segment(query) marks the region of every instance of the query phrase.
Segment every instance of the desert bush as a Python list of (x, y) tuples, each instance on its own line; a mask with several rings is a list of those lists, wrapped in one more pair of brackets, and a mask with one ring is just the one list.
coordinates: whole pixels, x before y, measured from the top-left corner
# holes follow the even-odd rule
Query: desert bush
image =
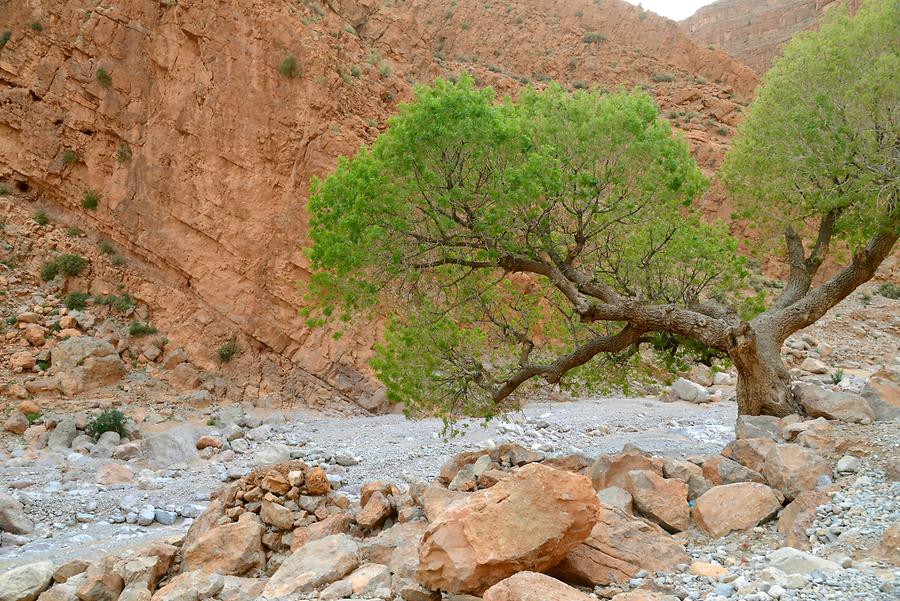
[(597, 32), (586, 32), (583, 37), (583, 41), (586, 43), (602, 43), (607, 41), (607, 36)]
[(109, 431), (116, 432), (119, 436), (123, 438), (127, 437), (126, 424), (126, 418), (123, 412), (117, 409), (106, 409), (87, 425), (86, 432), (96, 440), (104, 433)]
[(28, 28), (36, 32), (40, 32), (43, 31), (43, 26), (40, 22), (35, 21), (28, 23)]
[(80, 310), (85, 308), (87, 300), (90, 298), (91, 294), (80, 292), (71, 292), (64, 297), (63, 303), (66, 308), (72, 310)]
[(88, 210), (96, 210), (100, 199), (100, 195), (97, 191), (93, 190), (87, 190), (84, 194), (81, 204), (82, 208)]
[(150, 324), (145, 322), (133, 321), (128, 325), (128, 332), (130, 336), (136, 338), (154, 334), (158, 332), (156, 328)]
[(96, 70), (95, 78), (97, 82), (102, 88), (107, 89), (111, 88), (112, 82), (112, 78), (108, 71), (105, 68), (101, 67)]
[(67, 276), (74, 276), (79, 274), (87, 267), (89, 263), (87, 259), (79, 255), (71, 254), (61, 254), (46, 262), (42, 266), (40, 272), (40, 276), (42, 280), (47, 281), (51, 280), (60, 274)]
[(62, 157), (63, 162), (67, 165), (71, 165), (78, 162), (79, 158), (78, 154), (74, 151), (70, 149), (66, 148), (63, 152)]
[(237, 346), (234, 340), (229, 340), (221, 345), (218, 350), (218, 357), (221, 363), (226, 363), (230, 362), (237, 352)]
[(661, 73), (652, 75), (651, 80), (657, 83), (668, 82), (672, 82), (675, 80), (675, 76), (670, 73)]
[(130, 146), (126, 143), (121, 143), (117, 148), (116, 155), (116, 159), (118, 163), (123, 163), (129, 160), (132, 156), (132, 150)]
[(44, 226), (49, 223), (49, 217), (46, 212), (46, 211), (42, 209), (38, 209), (32, 216), (33, 221), (34, 221), (39, 225)]
[(290, 78), (296, 78), (300, 76), (300, 69), (296, 58), (293, 54), (289, 54), (284, 57), (279, 65), (278, 70), (282, 76)]
[(884, 297), (895, 300), (900, 299), (900, 285), (888, 282), (880, 285), (877, 290), (878, 294)]
[(7, 30), (0, 34), (0, 49), (4, 48), (6, 44), (7, 44), (11, 37), (11, 31)]

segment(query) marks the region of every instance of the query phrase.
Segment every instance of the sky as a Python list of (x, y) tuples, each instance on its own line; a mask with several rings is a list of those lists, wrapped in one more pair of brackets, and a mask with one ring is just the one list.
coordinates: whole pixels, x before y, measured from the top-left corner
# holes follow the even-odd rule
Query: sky
[(674, 20), (680, 20), (686, 18), (694, 13), (699, 8), (706, 5), (711, 4), (714, 0), (626, 0), (629, 2), (636, 5), (640, 4), (646, 9)]

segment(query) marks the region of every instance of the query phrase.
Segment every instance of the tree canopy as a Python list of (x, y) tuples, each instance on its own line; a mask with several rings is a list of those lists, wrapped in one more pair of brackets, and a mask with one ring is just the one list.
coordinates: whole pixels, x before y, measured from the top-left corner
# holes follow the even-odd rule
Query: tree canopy
[[(681, 347), (730, 357), (738, 371), (738, 402), (741, 413), (784, 415), (799, 411), (779, 350), (786, 336), (810, 324), (872, 276), (898, 239), (898, 29), (900, 0), (869, 2), (853, 20), (837, 12), (817, 32), (799, 36), (766, 76), (721, 172), (744, 217), (758, 228), (757, 240), (772, 250), (772, 233), (782, 238), (790, 274), (780, 296), (768, 305), (747, 291), (745, 262), (725, 224), (703, 220), (693, 205), (707, 185), (682, 140), (660, 116), (653, 99), (643, 92), (566, 91), (555, 85), (498, 100), (490, 88), (479, 89), (469, 77), (419, 86), (373, 145), (340, 162), (334, 172), (316, 185), (309, 206), (313, 274), (308, 289), (318, 313), (309, 309), (310, 321), (388, 314), (386, 330), (372, 363), (390, 398), (417, 414), (490, 416), (514, 407), (528, 387), (537, 383), (626, 384), (629, 368), (644, 360), (640, 347), (669, 353)], [(812, 282), (837, 238), (853, 256), (834, 276), (815, 287)]]

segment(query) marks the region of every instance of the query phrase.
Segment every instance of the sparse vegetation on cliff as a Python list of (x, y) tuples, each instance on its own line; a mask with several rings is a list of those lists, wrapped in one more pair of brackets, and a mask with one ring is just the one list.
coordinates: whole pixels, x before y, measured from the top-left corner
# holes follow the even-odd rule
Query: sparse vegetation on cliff
[(40, 271), (40, 276), (42, 280), (47, 281), (54, 279), (56, 276), (61, 274), (69, 277), (78, 275), (84, 271), (90, 263), (86, 258), (79, 255), (66, 253), (59, 255), (48, 261), (43, 264)]

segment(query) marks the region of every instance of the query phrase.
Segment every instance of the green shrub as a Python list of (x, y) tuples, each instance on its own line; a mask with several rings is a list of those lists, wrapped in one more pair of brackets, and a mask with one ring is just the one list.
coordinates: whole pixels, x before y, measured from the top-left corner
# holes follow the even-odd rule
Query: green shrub
[(583, 37), (583, 41), (586, 43), (601, 43), (606, 42), (608, 38), (604, 35), (597, 32), (586, 32)]
[(383, 79), (389, 78), (392, 74), (392, 70), (389, 64), (385, 62), (381, 62), (379, 66), (379, 76)]
[(361, 70), (359, 66), (357, 65), (352, 65), (350, 69), (350, 74), (355, 78), (359, 78), (361, 74)]
[(92, 190), (88, 190), (84, 194), (81, 205), (83, 209), (90, 210), (96, 210), (100, 199), (100, 194), (96, 191)]
[(41, 417), (41, 413), (39, 412), (30, 412), (25, 414), (26, 419), (28, 420), (29, 424), (33, 424), (38, 421)]
[(580, 90), (589, 88), (585, 81), (577, 80), (572, 82), (572, 88)]
[(116, 159), (118, 163), (123, 163), (131, 159), (132, 155), (132, 150), (127, 143), (123, 143), (118, 146), (116, 153)]
[(65, 296), (63, 303), (66, 308), (72, 310), (79, 310), (84, 309), (86, 305), (86, 301), (90, 298), (90, 294), (81, 292), (71, 292)]
[(111, 88), (112, 82), (112, 78), (108, 71), (105, 68), (101, 67), (96, 70), (95, 78), (97, 82), (102, 88), (107, 89)]
[(124, 414), (119, 410), (115, 409), (106, 409), (87, 425), (86, 432), (97, 441), (103, 433), (111, 431), (116, 433), (123, 438), (127, 437), (127, 433), (125, 428), (126, 418)]
[(11, 31), (7, 30), (0, 34), (0, 49), (2, 49), (7, 44), (11, 37)]
[(88, 265), (88, 260), (82, 256), (71, 254), (62, 254), (44, 263), (41, 268), (40, 273), (41, 280), (48, 281), (54, 279), (57, 275), (62, 274), (66, 276), (75, 276), (82, 272)]
[(43, 26), (40, 22), (34, 21), (29, 23), (28, 22), (28, 27), (32, 30), (38, 32), (44, 31), (43, 30)]
[(120, 297), (113, 294), (107, 295), (99, 295), (94, 297), (94, 303), (98, 305), (111, 306), (118, 312), (124, 313), (135, 306), (135, 302), (129, 293), (125, 292)]
[(63, 152), (62, 157), (63, 162), (67, 165), (71, 165), (78, 162), (79, 158), (78, 154), (74, 151), (70, 149), (66, 148)]
[(278, 68), (279, 73), (283, 76), (291, 78), (298, 78), (300, 75), (300, 69), (296, 57), (292, 54), (287, 54), (282, 60)]
[(840, 383), (843, 379), (844, 373), (843, 369), (840, 368), (831, 373), (830, 377), (832, 384), (836, 385)]
[(122, 255), (114, 254), (110, 256), (110, 263), (114, 266), (120, 266), (124, 265), (125, 261)]
[(668, 82), (673, 82), (675, 79), (675, 75), (668, 73), (663, 73), (659, 74), (654, 74), (651, 78), (652, 81), (657, 83)]
[(11, 191), (8, 185), (4, 183), (0, 183), (0, 196), (5, 196), (10, 195)]
[(76, 227), (68, 227), (67, 230), (67, 235), (70, 237), (78, 237), (82, 235), (83, 231)]
[(98, 244), (98, 248), (102, 254), (106, 255), (110, 255), (115, 254), (115, 249), (109, 241), (105, 240), (101, 240)]
[(49, 217), (46, 212), (46, 211), (42, 209), (38, 209), (32, 216), (33, 221), (34, 221), (39, 225), (44, 226), (49, 223)]
[(880, 285), (877, 289), (877, 293), (882, 296), (891, 299), (896, 300), (900, 299), (900, 285), (889, 282), (887, 282)]
[(132, 321), (128, 327), (128, 332), (131, 337), (143, 337), (149, 335), (155, 334), (159, 331), (154, 327), (147, 323), (136, 321)]
[(238, 350), (235, 341), (229, 340), (221, 345), (218, 350), (218, 357), (221, 363), (229, 363)]

